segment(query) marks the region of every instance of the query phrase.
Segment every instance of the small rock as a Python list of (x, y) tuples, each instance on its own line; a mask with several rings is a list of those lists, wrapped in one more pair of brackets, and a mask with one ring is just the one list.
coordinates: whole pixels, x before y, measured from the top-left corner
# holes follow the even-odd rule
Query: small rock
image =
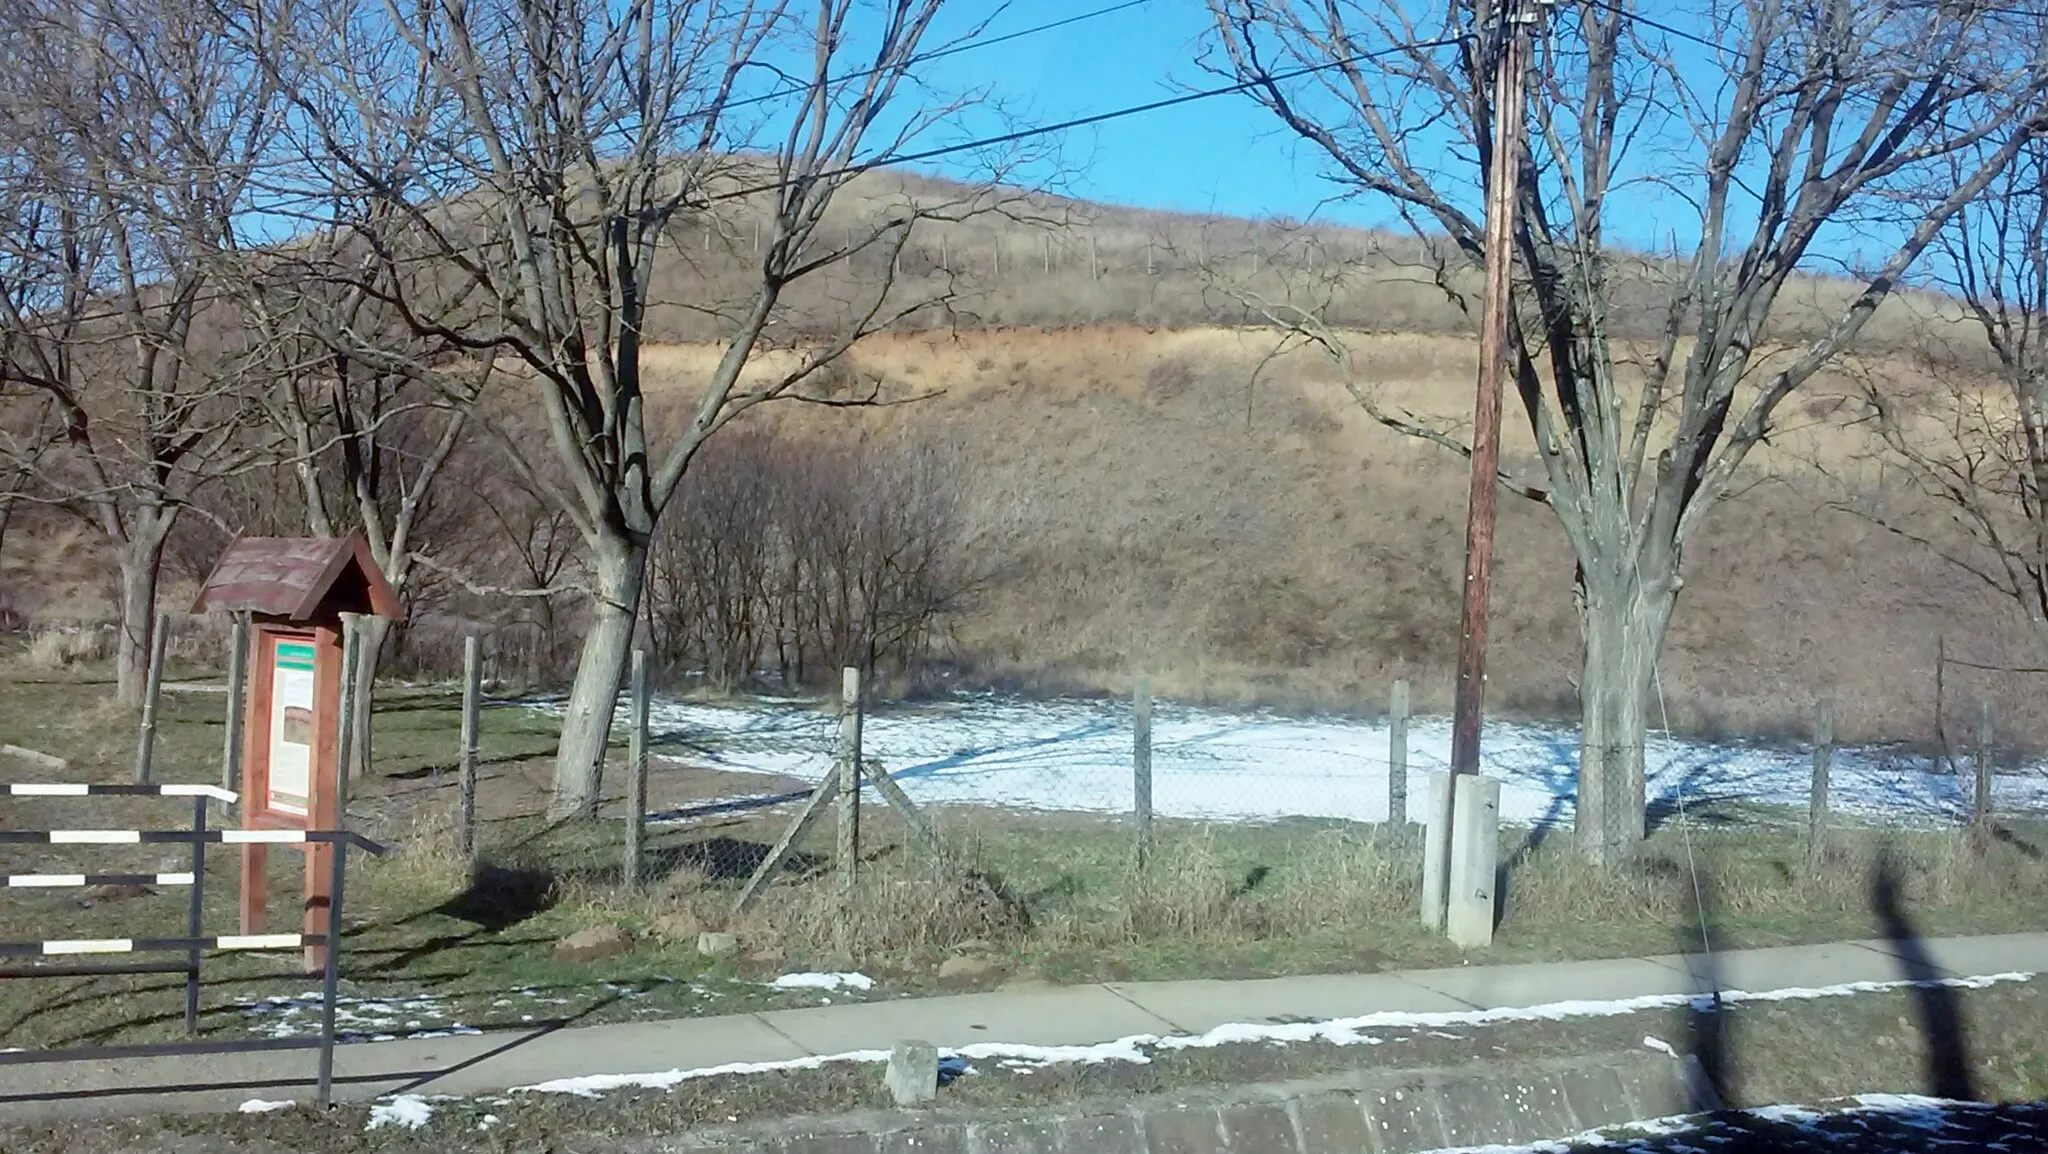
[(667, 942), (686, 942), (696, 938), (704, 931), (700, 921), (694, 914), (686, 912), (663, 914), (652, 921), (651, 930), (655, 937)]
[(698, 951), (705, 956), (715, 958), (730, 957), (738, 951), (738, 941), (736, 935), (730, 933), (704, 932), (699, 934), (697, 941)]
[(555, 944), (550, 955), (557, 961), (576, 962), (591, 961), (624, 954), (633, 948), (633, 937), (623, 927), (616, 925), (604, 925), (580, 930)]
[(964, 984), (975, 983), (999, 974), (1002, 968), (998, 963), (986, 958), (967, 956), (957, 956), (948, 959), (939, 966), (937, 976), (941, 982)]
[(919, 1041), (903, 1041), (894, 1045), (885, 1074), (885, 1085), (898, 1107), (909, 1107), (929, 1104), (935, 1099), (939, 1075), (939, 1060), (936, 1048), (931, 1044)]
[(155, 894), (157, 891), (145, 885), (137, 884), (112, 884), (95, 886), (87, 891), (87, 895), (93, 902), (110, 902), (130, 900)]
[(778, 965), (786, 960), (786, 954), (782, 948), (772, 946), (753, 952), (746, 957), (749, 962), (764, 965)]

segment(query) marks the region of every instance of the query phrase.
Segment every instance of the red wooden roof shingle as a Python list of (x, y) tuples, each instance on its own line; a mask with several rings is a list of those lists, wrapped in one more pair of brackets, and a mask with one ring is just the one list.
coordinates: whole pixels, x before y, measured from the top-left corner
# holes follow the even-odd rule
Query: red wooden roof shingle
[(308, 622), (326, 612), (362, 612), (393, 620), (400, 615), (398, 600), (358, 533), (339, 538), (238, 537), (231, 541), (202, 587), (192, 611), (244, 611)]

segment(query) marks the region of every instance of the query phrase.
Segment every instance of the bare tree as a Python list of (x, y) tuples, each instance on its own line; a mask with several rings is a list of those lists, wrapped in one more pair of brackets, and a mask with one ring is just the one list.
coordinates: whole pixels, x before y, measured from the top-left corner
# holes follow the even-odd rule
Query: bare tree
[[(1614, 861), (1644, 835), (1643, 749), (1649, 689), (1682, 579), (1682, 552), (1714, 504), (1729, 495), (1783, 400), (1847, 348), (1956, 211), (1980, 197), (2043, 123), (2044, 22), (2009, 6), (1845, 0), (1809, 5), (1767, 0), (1709, 0), (1671, 29), (1628, 0), (1568, 0), (1557, 4), (1535, 57), (1514, 244), (1522, 283), (1513, 311), (1510, 366), (1545, 473), (1517, 490), (1549, 504), (1579, 562), (1575, 589), (1584, 638), (1578, 828), (1584, 850)], [(1490, 165), (1486, 33), (1467, 35), (1502, 6), (1454, 3), (1439, 11), (1374, 0), (1212, 0), (1216, 68), (1251, 83), (1254, 97), (1314, 149), (1346, 192), (1393, 208), (1419, 232), (1447, 234), (1458, 263), (1438, 283), (1460, 300), (1482, 249), (1478, 195)], [(1697, 231), (1669, 264), (1662, 337), (1637, 348), (1611, 332), (1613, 269), (1630, 260), (1608, 237), (1614, 214), (1654, 188), (1660, 211), (1697, 213)], [(1891, 250), (1818, 331), (1799, 341), (1773, 339), (1774, 308), (1789, 279), (1825, 251), (1827, 230), (1847, 224), (1886, 237)], [(1466, 451), (1451, 430), (1379, 404), (1368, 381), (1353, 375), (1354, 394), (1384, 425)], [(1286, 302), (1266, 308), (1270, 320), (1350, 364), (1341, 334)], [(1971, 157), (1950, 182), (1950, 158)]]
[[(412, 8), (367, 0), (269, 21), (282, 37), (269, 53), (300, 111), (295, 126), (329, 187), (354, 181), (377, 209), (348, 225), (381, 273), (352, 280), (426, 336), (468, 350), (501, 349), (530, 380), (562, 478), (534, 472), (534, 486), (580, 531), (589, 552), (595, 599), (569, 700), (556, 764), (554, 810), (570, 813), (593, 805), (655, 525), (706, 438), (750, 407), (799, 392), (807, 379), (864, 335), (931, 302), (894, 293), (886, 275), (846, 303), (830, 333), (777, 336), (784, 293), (796, 282), (872, 248), (894, 255), (929, 206), (907, 197), (847, 229), (822, 230), (827, 208), (870, 158), (888, 155), (950, 116), (955, 107), (897, 108), (942, 0), (699, 3), (674, 0), (619, 6), (584, 0), (441, 0)], [(684, 276), (681, 305), (718, 327), (722, 356), (695, 387), (688, 418), (670, 438), (649, 421), (643, 351), (658, 289), (720, 205), (742, 203), (766, 215), (759, 261), (743, 292), (720, 301), (708, 278)], [(401, 182), (354, 159), (396, 131), (420, 146)], [(503, 465), (524, 471), (531, 446), (503, 444)], [(433, 279), (390, 275), (423, 260), (439, 270)], [(758, 354), (778, 345), (788, 353), (765, 369)]]
[(243, 455), (232, 447), (242, 417), (231, 395), (245, 366), (228, 328), (203, 322), (210, 299), (204, 256), (235, 230), (270, 136), (271, 89), (239, 53), (208, 5), (97, 0), (75, 3), (9, 0), (0, 19), (8, 67), (0, 77), (0, 153), (7, 154), (6, 225), (0, 244), (0, 388), (50, 404), (62, 436), (34, 465), (39, 484), (29, 492), (78, 513), (105, 535), (117, 556), (121, 581), (116, 683), (121, 701), (139, 702), (155, 617), (156, 590), (165, 543), (177, 519), (208, 481), (238, 467)]
[(2048, 216), (2048, 142), (2036, 141), (2028, 146), (1985, 197), (1958, 213), (1941, 235), (1928, 269), (1936, 282), (1963, 305), (1968, 322), (1930, 324), (1920, 344), (1931, 382), (1908, 387), (1875, 372), (1859, 373), (1879, 444), (1878, 464), (1904, 466), (1892, 472), (1950, 516), (1933, 525), (1885, 501), (1845, 500), (1837, 505), (1903, 537), (1922, 544), (2019, 608), (2042, 641), (2048, 641), (2048, 430)]

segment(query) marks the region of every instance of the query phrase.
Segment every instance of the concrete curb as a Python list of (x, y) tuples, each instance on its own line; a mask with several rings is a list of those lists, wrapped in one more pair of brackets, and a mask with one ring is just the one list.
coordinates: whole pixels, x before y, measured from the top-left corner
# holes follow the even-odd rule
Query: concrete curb
[(620, 1144), (618, 1151), (644, 1154), (1092, 1154), (1413, 1154), (1440, 1149), (1560, 1139), (1591, 1130), (1694, 1111), (1680, 1063), (1660, 1055), (1628, 1054), (1540, 1063), (1431, 1070), (1363, 1070), (1318, 1080), (1208, 1090), (1121, 1103), (1099, 1102), (1024, 1111), (876, 1112), (699, 1130)]

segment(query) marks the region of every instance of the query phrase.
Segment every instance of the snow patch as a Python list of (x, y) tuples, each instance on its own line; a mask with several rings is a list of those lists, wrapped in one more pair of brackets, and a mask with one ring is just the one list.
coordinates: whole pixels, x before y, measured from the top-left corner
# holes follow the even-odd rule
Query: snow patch
[[(1313, 1042), (1339, 1046), (1380, 1044), (1385, 1040), (1372, 1031), (1437, 1029), (1525, 1021), (1557, 1021), (1571, 1018), (1620, 1016), (1649, 1010), (1685, 1007), (1712, 1009), (1715, 994), (1671, 994), (1602, 1001), (1574, 1000), (1534, 1006), (1458, 1011), (1387, 1011), (1356, 1017), (1304, 1023), (1228, 1023), (1198, 1035), (1135, 1035), (1092, 1045), (1040, 1046), (1000, 1042), (977, 1043), (941, 1051), (970, 1060), (986, 1060), (1013, 1070), (1042, 1068), (1053, 1064), (1149, 1063), (1151, 1052), (1202, 1049), (1249, 1043), (1287, 1044)], [(604, 1074), (558, 1079), (518, 1088), (514, 1092), (563, 1093), (592, 1098), (606, 1091), (628, 1088), (666, 1090), (691, 1079), (820, 1068), (829, 1063), (886, 1063), (889, 1050), (860, 1050), (794, 1059), (631, 1074)], [(1721, 1004), (1821, 999), (1915, 988), (1981, 989), (1997, 984), (2031, 980), (2033, 973), (2006, 973), (1922, 981), (1856, 982), (1824, 987), (1794, 987), (1763, 991), (1722, 991), (1718, 996)]]
[(1645, 1036), (1641, 1042), (1644, 1047), (1669, 1056), (1675, 1058), (1679, 1056), (1677, 1050), (1668, 1043), (1653, 1036)]
[(297, 1104), (292, 1101), (269, 1101), (257, 1099), (252, 1099), (242, 1103), (238, 1108), (239, 1113), (253, 1115), (274, 1112), (293, 1108)]
[(372, 1104), (366, 1130), (375, 1130), (388, 1125), (394, 1125), (413, 1130), (422, 1129), (431, 1119), (434, 1110), (428, 1099), (413, 1095), (401, 1095), (386, 1103)]
[[(962, 694), (916, 712), (871, 714), (863, 726), (866, 747), (916, 802), (1125, 813), (1131, 808), (1128, 704), (1112, 700), (1032, 700), (993, 694)], [(1179, 819), (1262, 820), (1296, 816), (1382, 821), (1386, 818), (1388, 728), (1367, 721), (1190, 708), (1155, 702), (1153, 726), (1154, 812)], [(836, 722), (805, 704), (761, 697), (738, 705), (656, 700), (649, 711), (659, 739), (689, 742), (694, 762), (723, 770), (817, 780), (831, 762)], [(1804, 807), (1810, 790), (1810, 753), (1804, 748), (1652, 736), (1645, 749), (1651, 804), (1736, 797), (1748, 803)], [(1838, 747), (1833, 764), (1831, 802), (1837, 810), (1888, 821), (1955, 821), (1970, 812), (1969, 784), (1926, 757), (1890, 746)], [(1509, 823), (1565, 825), (1573, 821), (1578, 736), (1572, 727), (1491, 723), (1481, 769), (1502, 782), (1500, 817)], [(1424, 796), (1430, 771), (1448, 766), (1451, 726), (1442, 718), (1411, 721), (1409, 797)], [(2048, 776), (2030, 771), (1995, 777), (1996, 805), (2005, 810), (2048, 810)], [(730, 798), (700, 811), (748, 804), (748, 799)], [(538, 701), (532, 707), (559, 714), (561, 701)]]
[(779, 990), (806, 990), (811, 989), (831, 991), (846, 989), (865, 991), (872, 989), (874, 984), (872, 979), (862, 974), (855, 973), (796, 973), (781, 975), (768, 984)]

